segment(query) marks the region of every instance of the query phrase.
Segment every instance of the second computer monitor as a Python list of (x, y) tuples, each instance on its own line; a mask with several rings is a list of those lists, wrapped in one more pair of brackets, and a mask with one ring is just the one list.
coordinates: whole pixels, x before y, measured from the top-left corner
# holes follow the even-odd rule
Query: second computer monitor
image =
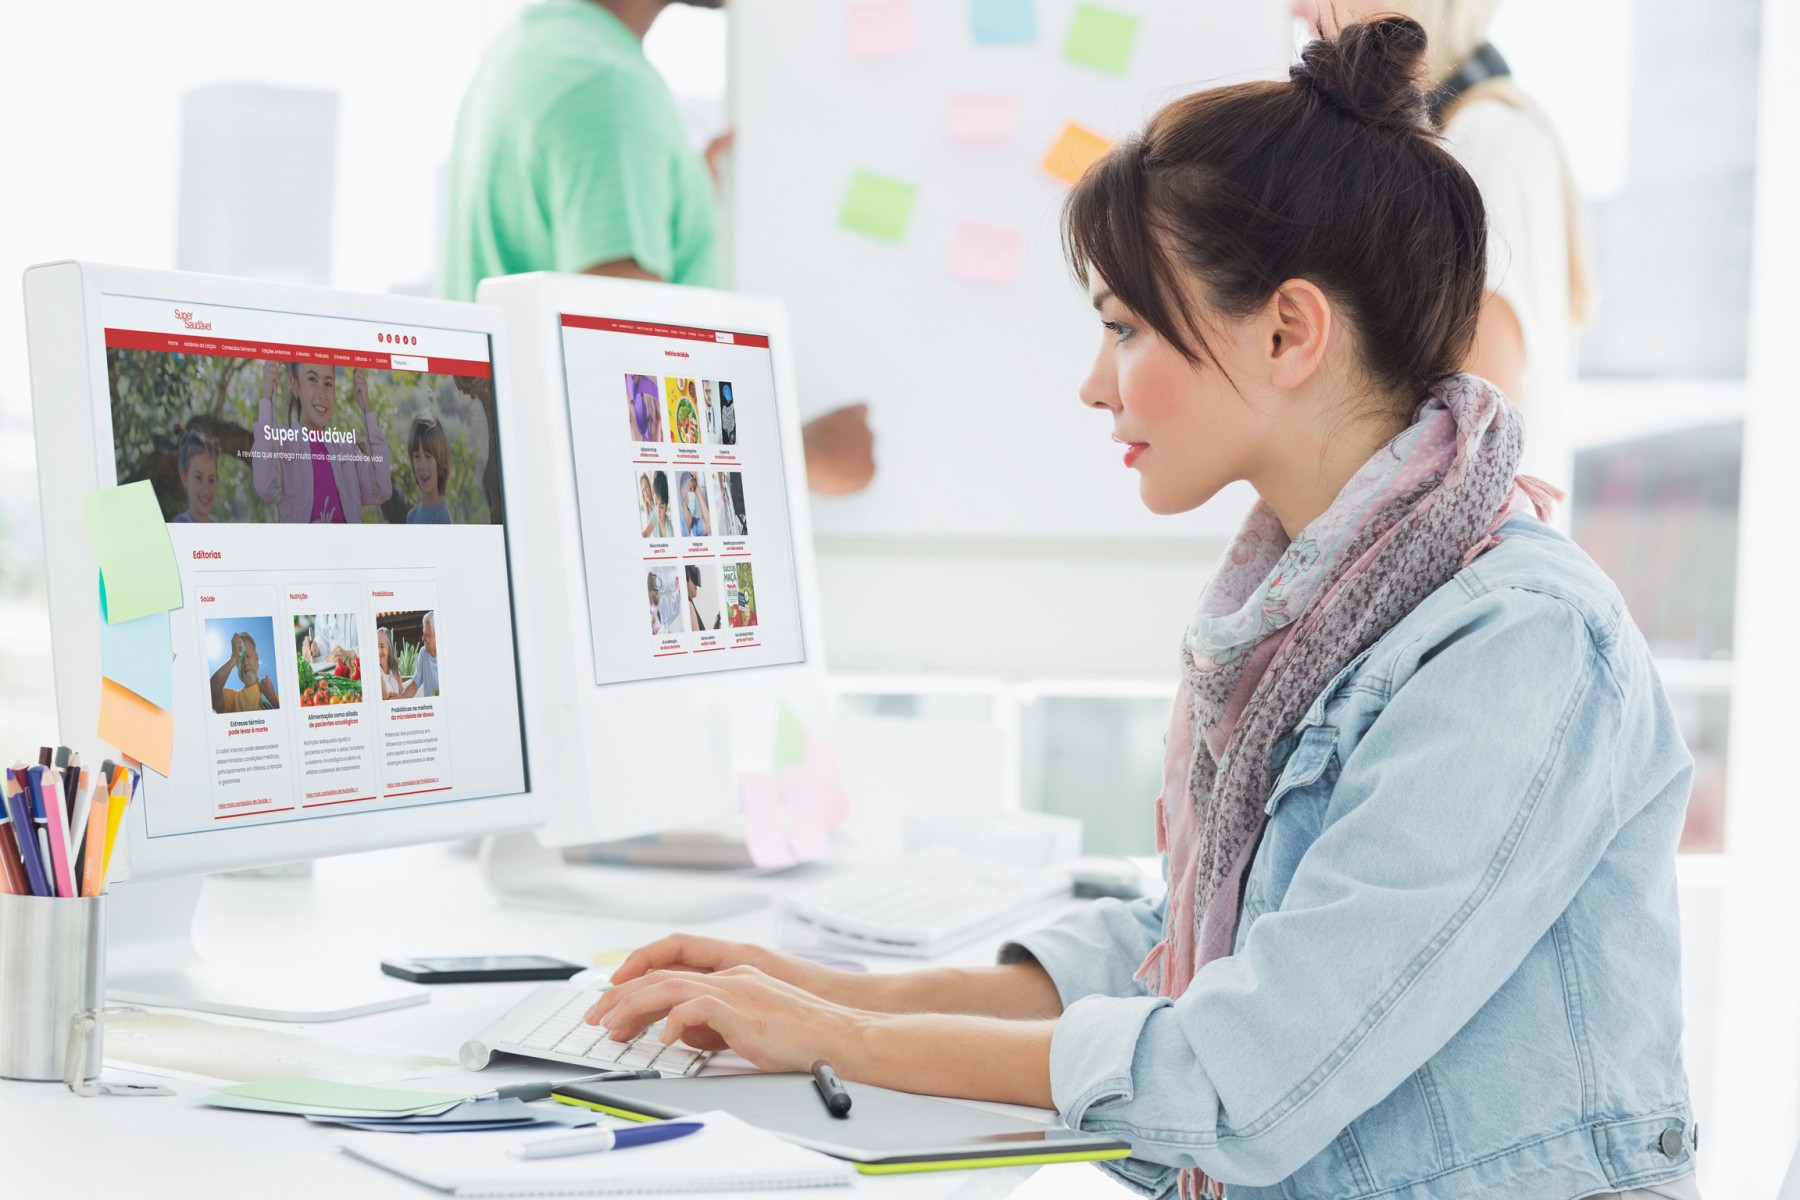
[(549, 693), (534, 732), (533, 775), (548, 798), (547, 844), (568, 845), (673, 829), (738, 812), (744, 773), (769, 769), (783, 706), (815, 726), (823, 709), (823, 669), (802, 444), (785, 315), (777, 301), (706, 290), (581, 276), (538, 274), (486, 281), (478, 299), (501, 308), (514, 346), (522, 425), (535, 449), (532, 516), (520, 524), (530, 560), (562, 568), (538, 574), (523, 597), (529, 654)]

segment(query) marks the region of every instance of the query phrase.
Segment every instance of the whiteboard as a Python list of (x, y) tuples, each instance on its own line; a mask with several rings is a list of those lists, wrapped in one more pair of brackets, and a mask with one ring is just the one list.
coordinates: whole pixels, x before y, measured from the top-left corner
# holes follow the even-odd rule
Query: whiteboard
[[(1239, 483), (1196, 513), (1171, 518), (1149, 515), (1138, 499), (1136, 474), (1124, 469), (1107, 414), (1084, 408), (1076, 397), (1103, 332), (1062, 258), (1058, 221), (1065, 189), (1038, 165), (1070, 119), (1115, 139), (1137, 130), (1160, 105), (1205, 85), (1284, 76), (1293, 43), (1286, 0), (1098, 0), (1103, 6), (1141, 19), (1127, 70), (1115, 75), (1067, 61), (1062, 52), (1079, 0), (1035, 0), (1037, 37), (1030, 45), (976, 45), (967, 0), (912, 0), (917, 48), (877, 59), (851, 56), (849, 0), (732, 0), (732, 115), (738, 134), (731, 191), (733, 286), (782, 298), (791, 312), (802, 406), (809, 416), (859, 398), (870, 402), (878, 468), (875, 484), (857, 496), (814, 499), (815, 526), (820, 533), (977, 536), (1152, 537), (1217, 535), (1235, 530), (1252, 495)], [(895, 244), (843, 229), (838, 215), (858, 169), (913, 183), (918, 187), (903, 240)], [(1022, 270), (1011, 284), (964, 282), (948, 270), (956, 228), (963, 221), (1016, 228), (1025, 237)], [(1012, 96), (1018, 101), (1018, 133), (1002, 143), (954, 142), (946, 133), (951, 98), (959, 94)]]

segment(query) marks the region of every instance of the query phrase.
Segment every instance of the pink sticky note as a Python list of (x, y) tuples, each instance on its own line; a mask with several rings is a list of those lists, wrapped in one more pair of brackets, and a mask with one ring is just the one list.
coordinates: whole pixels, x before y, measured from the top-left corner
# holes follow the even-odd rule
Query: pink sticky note
[(1009, 140), (1016, 135), (1018, 124), (1017, 101), (1007, 96), (960, 94), (951, 97), (947, 130), (950, 139), (961, 141), (992, 142)]
[(949, 261), (949, 271), (955, 278), (972, 282), (996, 284), (1011, 284), (1020, 275), (1024, 245), (1023, 235), (1015, 229), (962, 221), (958, 226)]
[(911, 0), (865, 0), (850, 6), (848, 14), (849, 41), (851, 56), (864, 59), (886, 57), (910, 52), (918, 47), (919, 35)]
[(779, 868), (793, 865), (797, 862), (782, 828), (781, 801), (777, 780), (772, 772), (745, 772), (740, 777), (740, 796), (745, 822), (746, 848), (754, 865), (760, 868)]

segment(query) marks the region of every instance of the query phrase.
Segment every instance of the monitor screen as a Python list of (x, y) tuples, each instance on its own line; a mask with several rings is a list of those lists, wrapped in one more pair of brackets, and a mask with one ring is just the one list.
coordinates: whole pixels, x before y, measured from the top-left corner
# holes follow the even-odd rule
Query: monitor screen
[(600, 685), (805, 661), (799, 598), (769, 340), (766, 335), (564, 313), (560, 323), (596, 683)]
[(485, 333), (108, 294), (100, 298), (110, 396), (99, 442), (102, 478), (152, 483), (178, 560), (185, 604), (173, 613), (175, 743), (170, 778), (147, 785), (144, 816), (150, 838), (515, 794), (526, 786), (512, 598), (491, 351)]

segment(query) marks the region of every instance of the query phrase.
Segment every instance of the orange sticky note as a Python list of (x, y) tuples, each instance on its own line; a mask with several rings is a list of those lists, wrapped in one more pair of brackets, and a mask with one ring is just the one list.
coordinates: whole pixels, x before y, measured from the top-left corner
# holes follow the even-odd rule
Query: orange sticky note
[(98, 737), (167, 777), (171, 772), (173, 718), (171, 713), (158, 707), (110, 679), (103, 678), (98, 727)]
[(1093, 163), (1111, 149), (1113, 143), (1103, 135), (1072, 121), (1067, 123), (1042, 160), (1041, 166), (1048, 174), (1067, 185), (1073, 186)]

